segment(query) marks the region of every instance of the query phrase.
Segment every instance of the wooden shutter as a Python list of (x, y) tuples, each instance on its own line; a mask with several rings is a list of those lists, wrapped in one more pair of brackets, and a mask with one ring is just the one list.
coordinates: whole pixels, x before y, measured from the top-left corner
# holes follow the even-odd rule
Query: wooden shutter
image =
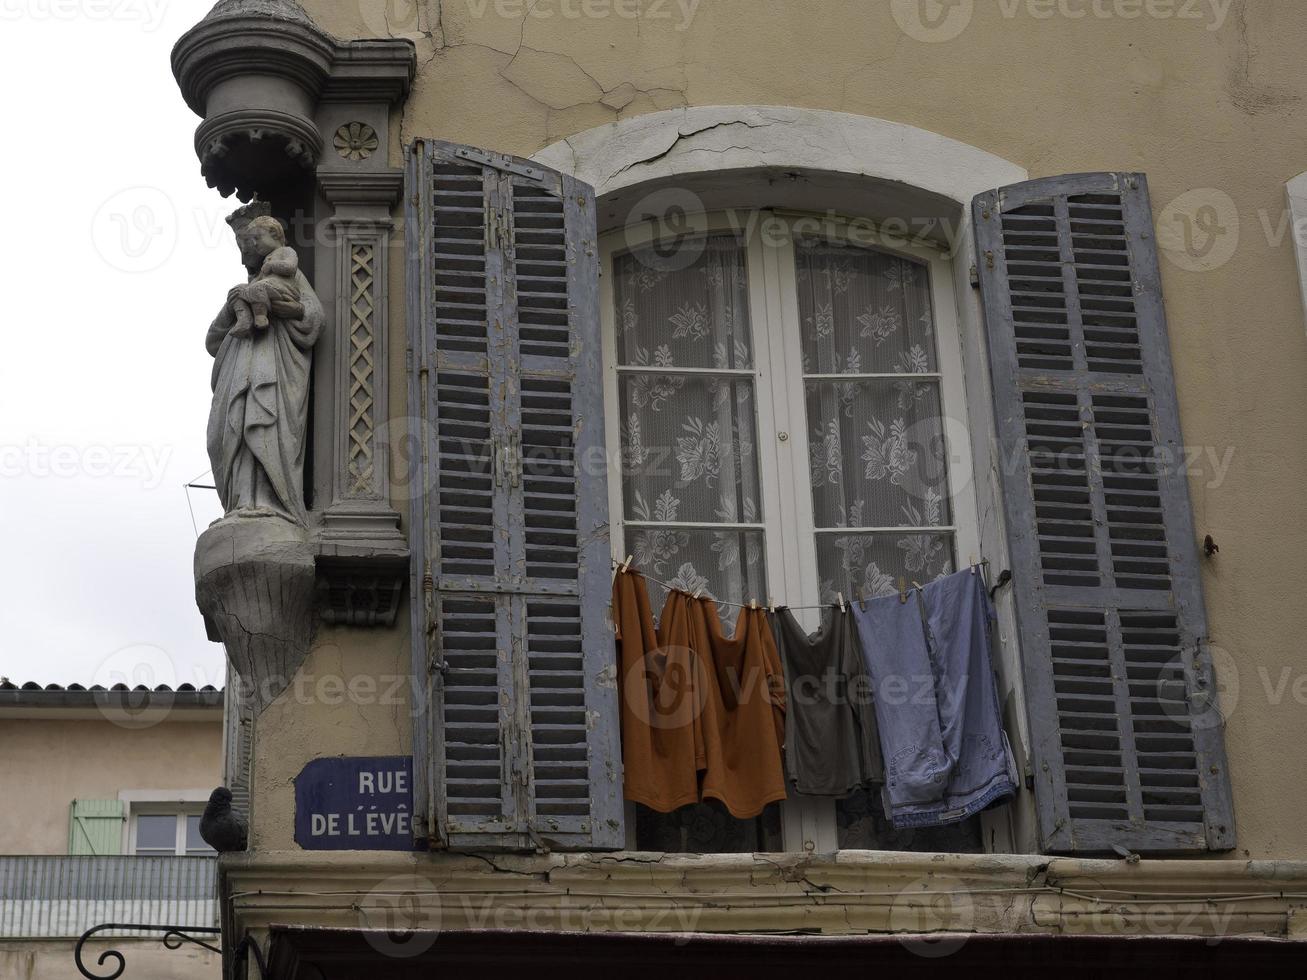
[(997, 424), (1042, 844), (1049, 852), (1107, 852), (1119, 846), (1143, 853), (1231, 849), (1235, 840), (1223, 735), (1210, 656), (1149, 197), (1144, 175), (1103, 173), (1039, 179), (982, 195), (974, 201), (979, 273), (986, 319)]
[(456, 848), (619, 848), (624, 841), (613, 641), (605, 618), (611, 587), (603, 426), (595, 204), (593, 188), (528, 161), (435, 140), (418, 140), (408, 150), (408, 247), (412, 415), (421, 422), (425, 493), (413, 497), (415, 661), (431, 700), (415, 751), (418, 821), (435, 845)]
[(70, 806), (68, 854), (73, 855), (119, 855), (122, 851), (122, 830), (125, 817), (125, 808), (123, 802), (117, 799), (107, 800), (79, 799), (72, 802)]
[(243, 689), (239, 676), (229, 666), (224, 698), (225, 752), (225, 784), (232, 793), (232, 807), (247, 818), (250, 813), (251, 772), (255, 720), (256, 716), (253, 704), (243, 698)]

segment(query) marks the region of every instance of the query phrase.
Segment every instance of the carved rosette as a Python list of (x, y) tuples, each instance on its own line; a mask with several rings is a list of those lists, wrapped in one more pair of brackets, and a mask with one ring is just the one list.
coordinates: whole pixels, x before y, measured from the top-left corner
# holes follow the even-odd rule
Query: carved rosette
[(337, 152), (343, 159), (353, 162), (365, 160), (379, 148), (379, 140), (375, 129), (366, 123), (356, 121), (345, 124), (338, 128), (334, 138), (333, 144)]

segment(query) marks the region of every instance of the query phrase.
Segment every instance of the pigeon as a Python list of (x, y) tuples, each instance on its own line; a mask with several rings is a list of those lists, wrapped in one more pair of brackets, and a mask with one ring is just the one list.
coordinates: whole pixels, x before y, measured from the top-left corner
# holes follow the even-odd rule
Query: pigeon
[(199, 832), (204, 841), (219, 853), (241, 852), (247, 849), (248, 827), (246, 820), (231, 808), (232, 794), (227, 787), (219, 787), (213, 791), (200, 821)]

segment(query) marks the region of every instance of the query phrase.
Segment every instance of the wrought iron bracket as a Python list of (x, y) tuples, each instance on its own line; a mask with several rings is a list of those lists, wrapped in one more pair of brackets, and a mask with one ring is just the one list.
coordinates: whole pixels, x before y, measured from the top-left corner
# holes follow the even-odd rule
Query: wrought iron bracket
[[(221, 929), (205, 927), (182, 927), (161, 925), (106, 923), (94, 927), (83, 933), (77, 942), (74, 951), (75, 964), (82, 976), (91, 980), (117, 980), (126, 970), (126, 961), (124, 955), (116, 949), (105, 950), (97, 957), (96, 964), (100, 967), (106, 967), (106, 960), (117, 961), (112, 973), (102, 974), (91, 972), (83, 961), (83, 947), (96, 933), (107, 931), (125, 931), (162, 932), (160, 940), (167, 949), (176, 950), (189, 943), (221, 955), (223, 949), (197, 938), (194, 934), (221, 936)], [(247, 935), (235, 948), (235, 959), (243, 962), (251, 951), (258, 967), (261, 980), (268, 980), (267, 968), (262, 952), (252, 937)]]

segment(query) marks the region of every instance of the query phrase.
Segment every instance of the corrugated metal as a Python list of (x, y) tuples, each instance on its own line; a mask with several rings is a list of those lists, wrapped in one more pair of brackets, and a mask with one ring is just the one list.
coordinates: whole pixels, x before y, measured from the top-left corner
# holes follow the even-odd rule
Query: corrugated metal
[(0, 856), (0, 938), (72, 938), (97, 925), (109, 922), (216, 928), (219, 924), (216, 896), (217, 857), (55, 856)]

